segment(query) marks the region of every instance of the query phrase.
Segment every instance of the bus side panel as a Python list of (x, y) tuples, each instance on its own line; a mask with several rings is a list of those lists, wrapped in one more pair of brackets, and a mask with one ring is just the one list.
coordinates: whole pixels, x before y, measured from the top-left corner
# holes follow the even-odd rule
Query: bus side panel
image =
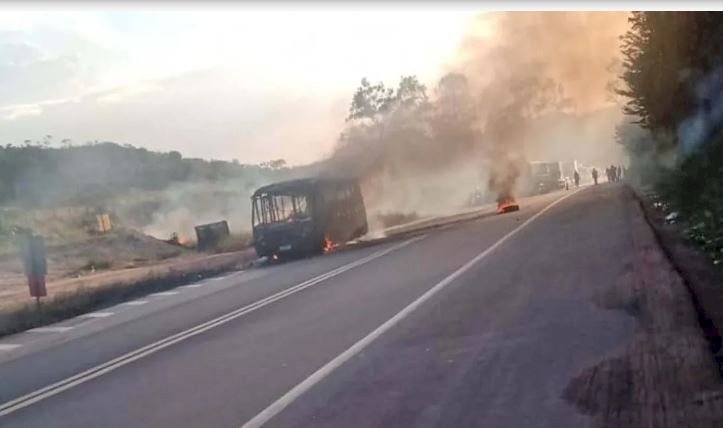
[(331, 203), (329, 207), (329, 215), (331, 220), (329, 223), (329, 239), (335, 242), (342, 242), (346, 241), (346, 235), (345, 231), (347, 226), (347, 218), (345, 214), (346, 210), (345, 203), (346, 202), (342, 195), (343, 195), (343, 185), (335, 181), (330, 187)]
[(323, 248), (326, 229), (327, 215), (327, 211), (325, 208), (325, 198), (323, 185), (317, 185), (310, 189), (309, 195), (311, 195), (312, 217), (314, 225), (314, 229), (311, 246), (313, 251), (319, 251)]
[(355, 200), (355, 205), (357, 217), (357, 223), (359, 227), (357, 233), (359, 234), (354, 238), (365, 235), (368, 231), (368, 224), (366, 214), (366, 210), (362, 193), (358, 183), (355, 182), (353, 186), (354, 190)]

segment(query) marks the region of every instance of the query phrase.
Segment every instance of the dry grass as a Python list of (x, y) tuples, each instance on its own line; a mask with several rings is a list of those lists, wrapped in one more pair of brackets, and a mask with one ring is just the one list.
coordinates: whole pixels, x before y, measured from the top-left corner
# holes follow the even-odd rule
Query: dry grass
[(252, 235), (249, 233), (241, 233), (239, 234), (234, 234), (227, 237), (219, 243), (216, 247), (213, 252), (216, 253), (224, 253), (229, 252), (246, 250), (252, 246)]
[(170, 271), (168, 275), (152, 276), (132, 283), (117, 283), (95, 288), (80, 287), (70, 291), (62, 292), (51, 298), (41, 301), (40, 307), (30, 303), (14, 307), (0, 314), (0, 336), (17, 333), (29, 329), (58, 322), (69, 318), (117, 304), (121, 302), (155, 292), (162, 291), (218, 274), (235, 268), (235, 265), (222, 265), (185, 271)]

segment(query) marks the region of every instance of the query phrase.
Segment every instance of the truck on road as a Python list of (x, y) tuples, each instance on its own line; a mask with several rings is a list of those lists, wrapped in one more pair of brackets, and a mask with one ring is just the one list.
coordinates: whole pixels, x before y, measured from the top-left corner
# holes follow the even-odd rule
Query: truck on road
[(563, 172), (562, 162), (558, 161), (537, 161), (528, 163), (529, 168), (528, 175), (529, 185), (532, 193), (539, 194), (561, 189), (565, 188), (566, 181)]

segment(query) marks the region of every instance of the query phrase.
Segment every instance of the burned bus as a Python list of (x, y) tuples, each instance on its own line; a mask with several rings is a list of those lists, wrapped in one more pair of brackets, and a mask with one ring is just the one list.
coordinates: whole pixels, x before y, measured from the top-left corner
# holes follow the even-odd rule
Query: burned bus
[(368, 230), (366, 214), (362, 195), (356, 180), (333, 178), (306, 178), (286, 181), (272, 184), (259, 188), (252, 196), (252, 215), (253, 241), (257, 254), (261, 257), (277, 257), (283, 255), (303, 255), (322, 252), (334, 245), (352, 240), (366, 234)]

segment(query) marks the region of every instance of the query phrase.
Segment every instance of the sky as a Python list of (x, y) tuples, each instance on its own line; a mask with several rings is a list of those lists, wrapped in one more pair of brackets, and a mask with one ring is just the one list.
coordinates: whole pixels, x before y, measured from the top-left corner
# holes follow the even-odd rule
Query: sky
[(0, 144), (42, 140), (48, 134), (53, 145), (67, 138), (75, 143), (110, 141), (164, 151), (177, 150), (187, 157), (201, 157), (255, 163), (284, 157), (291, 165), (312, 162), (330, 154), (344, 122), (351, 96), (363, 77), (395, 85), (401, 75), (417, 75), (423, 82), (432, 83), (449, 68), (458, 47), (478, 12), (462, 8), (449, 9), (357, 8), (326, 10), (325, 6), (265, 9), (260, 6), (164, 9), (155, 4), (156, 10), (135, 10), (131, 7), (99, 7), (92, 11), (82, 6), (54, 7), (47, 6), (23, 10), (18, 6), (0, 6)]

